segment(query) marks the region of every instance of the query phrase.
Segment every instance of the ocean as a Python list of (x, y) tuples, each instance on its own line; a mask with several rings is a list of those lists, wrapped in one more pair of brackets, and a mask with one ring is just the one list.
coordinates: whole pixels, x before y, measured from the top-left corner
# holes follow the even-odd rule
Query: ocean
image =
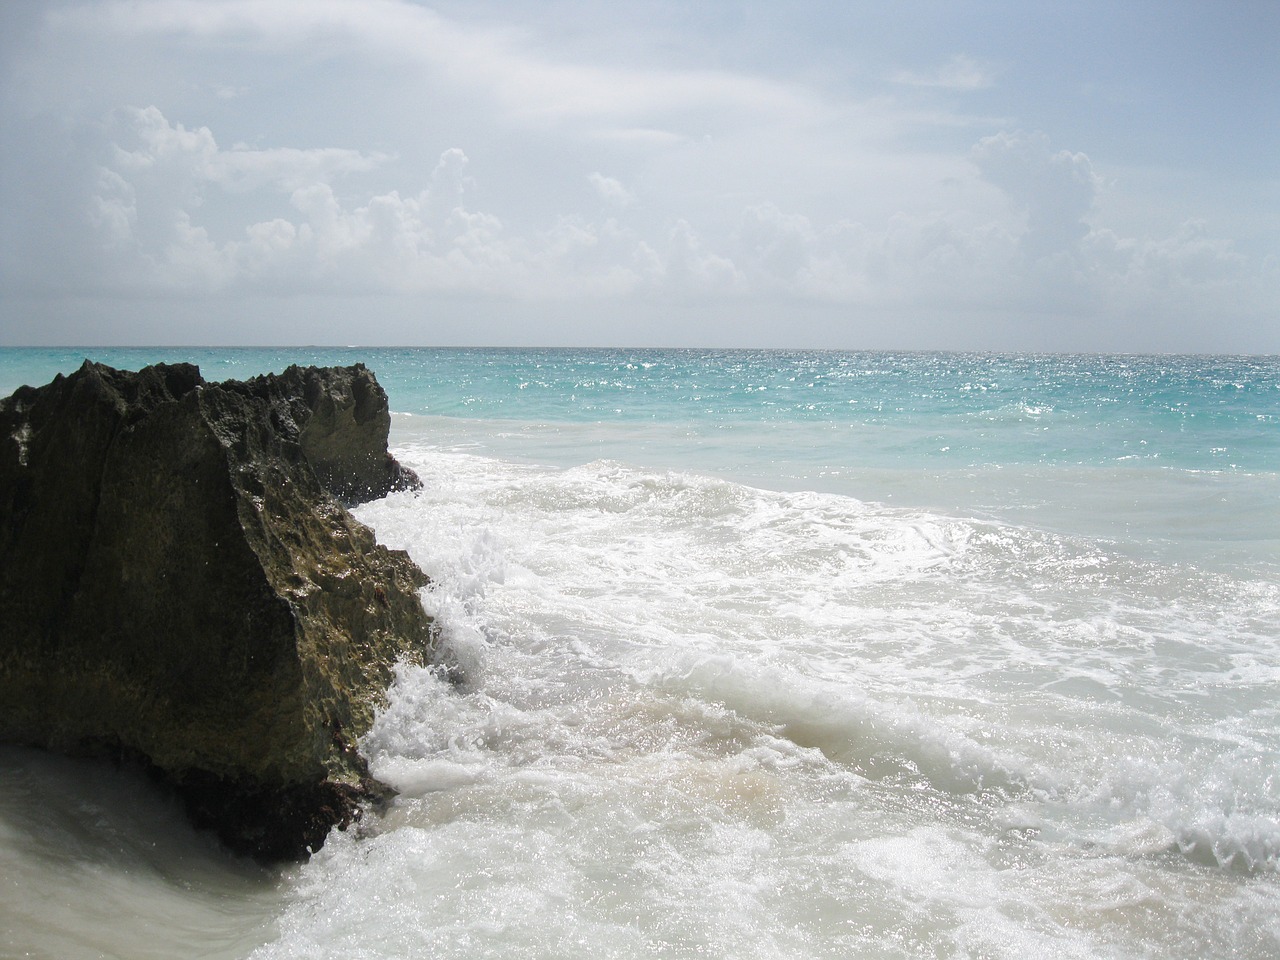
[(425, 484), (355, 510), (386, 545), (406, 549), (433, 579), (422, 600), (441, 626), (443, 654), (464, 676), (456, 688), (429, 669), (405, 666), (362, 749), (376, 774), (400, 792), (389, 811), (331, 839), (307, 864), (271, 871), (230, 857), (127, 773), (4, 747), (0, 756), (0, 955), (25, 957), (500, 958), (1277, 958), (1280, 940), (1280, 358), (666, 350), (351, 349), (0, 349), (0, 396), (75, 369), (85, 356), (127, 369), (162, 360), (198, 362), (206, 379), (242, 378), (297, 363), (367, 363), (391, 396), (393, 451)]

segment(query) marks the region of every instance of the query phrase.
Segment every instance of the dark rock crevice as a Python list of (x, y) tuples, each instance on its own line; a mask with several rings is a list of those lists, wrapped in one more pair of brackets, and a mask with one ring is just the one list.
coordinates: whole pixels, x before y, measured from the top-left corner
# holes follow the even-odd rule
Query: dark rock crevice
[(38, 389), (22, 387), (0, 407), (0, 738), (69, 752), (116, 751), (140, 758), (181, 793), (196, 822), (213, 827), (231, 846), (266, 858), (300, 856), (318, 846), (329, 826), (350, 823), (364, 801), (386, 798), (351, 744), (368, 729), (400, 658), (424, 662), (432, 656), (433, 630), (416, 593), (427, 579), (403, 552), (386, 550), (343, 506), (418, 484), (387, 452), (387, 398), (367, 368), (299, 368), (242, 382), (205, 383), (193, 365), (159, 365), (132, 374), (87, 362), (77, 372)]

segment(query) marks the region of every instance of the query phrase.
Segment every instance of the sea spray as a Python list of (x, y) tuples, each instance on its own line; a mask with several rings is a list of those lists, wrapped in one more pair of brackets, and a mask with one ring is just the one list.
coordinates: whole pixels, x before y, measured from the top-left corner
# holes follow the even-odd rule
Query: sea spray
[[(402, 452), (427, 481), (424, 493), (371, 504), (362, 514), (388, 542), (436, 564), (429, 602), (473, 676), (458, 689), (430, 670), (404, 673), (388, 710), (365, 745), (374, 767), (404, 790), (377, 837), (377, 869), (431, 886), (413, 919), (343, 902), (377, 927), (403, 922), (393, 950), (428, 941), (436, 955), (477, 948), (515, 955), (889, 956), (958, 949), (995, 955), (1130, 956), (1155, 943), (1167, 955), (1197, 956), (1230, 942), (1244, 955), (1265, 956), (1275, 947), (1277, 793), (1265, 759), (1275, 753), (1264, 688), (1225, 669), (1235, 656), (1266, 657), (1277, 607), (1274, 589), (1128, 557), (1103, 544), (984, 521), (907, 511), (826, 495), (775, 493), (693, 475), (647, 473), (604, 461), (560, 471), (439, 450)], [(306, 914), (332, 915), (334, 890), (362, 890), (362, 868), (335, 861)], [(1211, 678), (1229, 704), (1187, 709), (1185, 680)], [(1228, 596), (1239, 605), (1216, 645), (1198, 637)], [(287, 938), (263, 955), (288, 956)]]

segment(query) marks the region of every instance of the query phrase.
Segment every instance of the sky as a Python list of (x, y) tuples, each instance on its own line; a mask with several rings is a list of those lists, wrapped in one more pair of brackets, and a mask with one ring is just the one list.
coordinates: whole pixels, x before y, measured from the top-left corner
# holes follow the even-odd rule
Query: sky
[(787, 347), (791, 348), (1280, 353), (1280, 4), (1270, 0), (1077, 0), (901, 0), (696, 0), (607, 3), (582, 0), (4, 0), (0, 15), (0, 345), (300, 344)]

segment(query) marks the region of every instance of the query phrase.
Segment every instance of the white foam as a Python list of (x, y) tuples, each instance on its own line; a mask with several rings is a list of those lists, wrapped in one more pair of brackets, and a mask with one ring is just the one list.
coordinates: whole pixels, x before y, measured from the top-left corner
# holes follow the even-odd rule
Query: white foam
[[(439, 450), (424, 456), (400, 450), (427, 486), (360, 509), (385, 542), (408, 549), (436, 581), (424, 596), (465, 679), (456, 690), (429, 670), (402, 670), (390, 704), (363, 745), (375, 773), (402, 789), (402, 797), (365, 842), (342, 840), (307, 869), (319, 879), (288, 917), (289, 934), (263, 956), (289, 956), (290, 943), (321, 943), (335, 956), (373, 934), (384, 954), (428, 943), (437, 956), (484, 949), (509, 955), (722, 956), (1128, 955), (1139, 942), (1173, 957), (1210, 953), (1247, 920), (1241, 955), (1265, 956), (1276, 947), (1278, 789), (1264, 766), (1278, 746), (1271, 703), (1277, 588), (1125, 555), (1106, 544), (985, 520), (866, 503), (830, 494), (773, 492), (686, 473), (643, 471), (607, 460), (561, 470)], [(383, 874), (409, 889), (385, 903), (349, 901)], [(348, 911), (351, 930), (331, 929), (333, 912)], [(1215, 877), (1205, 905), (1205, 870)]]

